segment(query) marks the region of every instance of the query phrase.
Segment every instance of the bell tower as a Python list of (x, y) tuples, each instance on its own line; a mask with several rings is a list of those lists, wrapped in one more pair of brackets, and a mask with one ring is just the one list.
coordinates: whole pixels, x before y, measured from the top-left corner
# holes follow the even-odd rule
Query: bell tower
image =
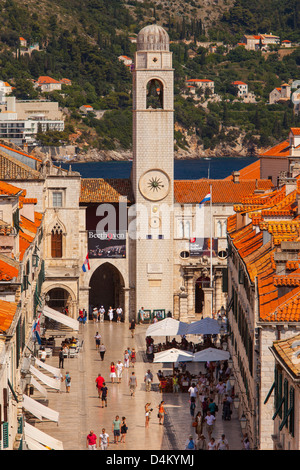
[(136, 211), (135, 239), (134, 243), (135, 255), (135, 295), (136, 313), (142, 307), (152, 311), (161, 309), (173, 312), (173, 208), (174, 196), (173, 187), (174, 145), (173, 74), (172, 61), (172, 54), (169, 50), (169, 36), (163, 28), (157, 25), (151, 25), (142, 29), (137, 36), (137, 48), (133, 73), (133, 162), (131, 179), (135, 197)]

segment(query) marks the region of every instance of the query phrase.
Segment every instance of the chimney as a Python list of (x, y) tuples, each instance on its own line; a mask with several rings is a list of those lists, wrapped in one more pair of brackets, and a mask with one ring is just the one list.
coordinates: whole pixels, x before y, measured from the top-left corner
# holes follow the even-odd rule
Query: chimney
[(233, 182), (235, 183), (239, 183), (240, 173), (239, 171), (233, 171), (232, 174), (233, 178)]

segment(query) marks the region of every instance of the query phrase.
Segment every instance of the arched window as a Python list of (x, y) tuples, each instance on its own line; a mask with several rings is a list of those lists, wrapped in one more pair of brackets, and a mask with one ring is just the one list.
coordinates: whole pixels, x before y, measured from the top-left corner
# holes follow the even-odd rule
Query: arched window
[(163, 86), (162, 82), (156, 79), (153, 79), (148, 82), (147, 87), (147, 99), (146, 108), (149, 109), (163, 109)]
[(63, 233), (62, 229), (58, 223), (57, 222), (51, 232), (51, 257), (54, 258), (62, 258), (62, 254), (63, 250), (62, 251), (63, 237)]

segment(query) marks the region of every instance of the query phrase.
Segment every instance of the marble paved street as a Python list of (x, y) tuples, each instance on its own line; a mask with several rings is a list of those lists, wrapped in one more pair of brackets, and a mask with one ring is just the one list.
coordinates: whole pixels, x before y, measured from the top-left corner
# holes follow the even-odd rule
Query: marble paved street
[[(189, 408), (189, 397), (187, 393), (172, 394), (168, 392), (162, 396), (158, 389), (157, 371), (162, 368), (162, 364), (148, 364), (145, 353), (145, 337), (146, 325), (137, 325), (135, 337), (133, 340), (127, 324), (113, 322), (95, 323), (90, 322), (80, 328), (78, 339), (83, 342), (83, 348), (77, 357), (65, 359), (63, 373), (69, 371), (72, 378), (70, 393), (66, 393), (64, 383), (62, 383), (61, 393), (48, 389), (48, 407), (61, 413), (59, 423), (35, 421), (36, 427), (63, 442), (64, 450), (86, 450), (86, 436), (92, 429), (98, 437), (104, 426), (110, 437), (109, 450), (183, 450), (189, 434), (194, 434)], [(224, 422), (221, 418), (221, 412), (218, 413), (213, 436), (216, 440), (225, 432), (231, 450), (238, 450), (242, 448), (241, 439), (242, 435), (238, 419), (234, 409), (232, 420)], [(134, 368), (124, 369), (121, 384), (112, 383), (109, 377), (111, 362), (123, 361), (123, 353), (128, 346), (137, 350), (137, 360)], [(125, 416), (127, 420), (128, 430), (125, 443), (113, 444), (112, 422), (116, 415)], [(108, 408), (102, 408), (95, 385), (95, 380), (99, 373), (105, 378), (108, 389)], [(165, 400), (167, 413), (164, 426), (159, 425), (157, 415), (157, 407), (161, 399)], [(103, 362), (96, 348), (94, 336), (98, 330), (102, 336), (102, 341), (107, 349)], [(134, 369), (137, 379), (138, 385), (135, 397), (131, 397), (128, 384), (128, 379)], [(144, 376), (149, 367), (154, 376), (153, 390), (149, 392), (145, 391)], [(145, 428), (144, 405), (150, 401), (153, 409), (149, 428)], [(48, 364), (58, 367), (58, 356), (46, 359)], [(33, 398), (38, 400), (42, 398), (36, 389)], [(73, 336), (71, 331), (67, 336)], [(200, 364), (195, 366), (201, 368)]]

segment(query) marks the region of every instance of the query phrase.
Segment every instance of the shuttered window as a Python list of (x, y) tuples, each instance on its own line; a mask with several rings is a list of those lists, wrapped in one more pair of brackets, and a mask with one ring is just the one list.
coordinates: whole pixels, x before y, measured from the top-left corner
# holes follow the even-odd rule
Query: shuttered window
[(62, 230), (58, 228), (56, 228), (52, 230), (51, 235), (51, 257), (54, 258), (62, 258)]

